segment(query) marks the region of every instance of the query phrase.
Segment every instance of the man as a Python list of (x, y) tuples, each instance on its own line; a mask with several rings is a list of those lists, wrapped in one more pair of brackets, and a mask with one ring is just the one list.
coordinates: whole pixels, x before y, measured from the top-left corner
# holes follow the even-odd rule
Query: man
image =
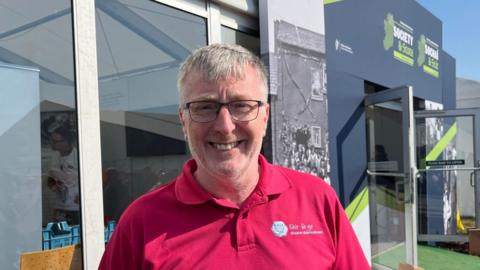
[(50, 133), (50, 141), (52, 149), (59, 153), (57, 163), (53, 168), (49, 170), (48, 176), (48, 187), (56, 193), (56, 199), (54, 207), (54, 217), (56, 221), (67, 221), (70, 225), (79, 224), (80, 219), (79, 204), (79, 192), (77, 151), (73, 141), (74, 137), (71, 131), (66, 127), (60, 126)]
[(139, 198), (125, 211), (103, 256), (99, 269), (370, 269), (352, 229), (332, 188), (314, 176), (269, 164), (260, 153), (269, 115), (269, 106), (267, 102), (267, 80), (264, 69), (259, 59), (240, 46), (215, 44), (197, 50), (182, 65), (179, 76), (180, 103), (179, 116), (193, 159), (186, 163), (182, 173), (173, 181)]

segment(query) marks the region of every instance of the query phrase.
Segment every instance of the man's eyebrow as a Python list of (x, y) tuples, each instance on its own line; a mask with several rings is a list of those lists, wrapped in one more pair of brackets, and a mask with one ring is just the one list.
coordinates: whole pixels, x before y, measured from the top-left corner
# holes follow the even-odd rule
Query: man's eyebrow
[(246, 95), (242, 94), (238, 93), (240, 94), (235, 94), (229, 97), (229, 100), (245, 100), (252, 99), (250, 98)]
[(219, 99), (212, 96), (207, 96), (205, 97), (199, 97), (192, 100), (189, 102), (203, 102), (201, 101), (208, 102), (217, 102), (218, 100)]
[(205, 93), (203, 94), (197, 95), (193, 97), (191, 97), (192, 99), (187, 102), (207, 101), (217, 101), (219, 97), (211, 93)]
[[(214, 95), (203, 95), (205, 96), (199, 95), (201, 96), (196, 97), (188, 102), (208, 101), (216, 102), (220, 102), (220, 98), (218, 96)], [(249, 100), (253, 99), (243, 94), (235, 94), (233, 95), (228, 97), (227, 100), (228, 101), (248, 100)]]

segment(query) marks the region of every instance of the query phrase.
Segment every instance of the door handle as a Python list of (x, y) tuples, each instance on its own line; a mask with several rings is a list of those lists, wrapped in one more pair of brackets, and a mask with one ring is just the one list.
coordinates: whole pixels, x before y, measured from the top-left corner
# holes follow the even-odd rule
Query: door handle
[(475, 187), (475, 176), (474, 178), (476, 171), (477, 170), (473, 170), (470, 174), (470, 183), (471, 187)]
[[(403, 178), (403, 181), (396, 181), (395, 183), (395, 187), (394, 196), (395, 201), (401, 204), (408, 203), (413, 203), (413, 198), (414, 198), (412, 193), (413, 187), (413, 183), (410, 183), (411, 180), (410, 180), (409, 176), (414, 174), (410, 174), (413, 172), (407, 173), (397, 173), (381, 172), (377, 172), (371, 171), (367, 169), (366, 171), (368, 176), (396, 177)], [(401, 197), (400, 186), (402, 186), (403, 184), (403, 200)], [(407, 188), (410, 188), (410, 197), (406, 197), (407, 194), (408, 196)]]
[(405, 203), (405, 186), (404, 189), (404, 195), (403, 199), (401, 199), (400, 194), (400, 186), (405, 184), (404, 181), (397, 181), (395, 184), (395, 199), (398, 203), (403, 204)]
[(421, 178), (421, 173), (432, 171), (471, 171), (470, 176), (470, 185), (473, 187), (475, 187), (475, 177), (476, 172), (480, 170), (480, 167), (469, 167), (465, 168), (444, 168), (424, 169), (419, 169), (417, 172), (417, 179)]

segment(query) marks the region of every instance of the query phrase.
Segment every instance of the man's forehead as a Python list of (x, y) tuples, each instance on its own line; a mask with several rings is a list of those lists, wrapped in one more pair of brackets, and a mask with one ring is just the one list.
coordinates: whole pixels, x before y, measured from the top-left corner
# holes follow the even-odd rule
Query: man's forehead
[(188, 102), (205, 100), (220, 101), (224, 102), (226, 101), (252, 99), (263, 99), (264, 93), (262, 80), (254, 66), (247, 65), (243, 68), (241, 77), (234, 74), (230, 76), (217, 78), (212, 80), (203, 72), (197, 69), (191, 72), (185, 77), (182, 98), (183, 102)]
[(61, 134), (54, 132), (52, 133), (51, 134), (51, 138), (54, 139), (63, 139), (63, 136)]
[(234, 74), (222, 76), (219, 76), (215, 78), (210, 78), (205, 74), (200, 71), (196, 71), (191, 73), (186, 76), (185, 85), (196, 86), (200, 83), (206, 85), (211, 85), (212, 87), (217, 86), (227, 86), (231, 84), (239, 83), (249, 81), (258, 79), (260, 84), (260, 78), (255, 70), (249, 70), (239, 74)]
[(250, 67), (243, 67), (235, 69), (227, 70), (222, 71), (224, 72), (214, 72), (206, 70), (198, 69), (198, 68), (191, 71), (186, 77), (186, 81), (201, 81), (205, 83), (211, 84), (215, 84), (243, 80), (246, 78), (246, 75), (251, 76), (257, 75), (250, 72), (246, 72), (247, 70), (250, 71)]
[[(220, 93), (216, 92), (211, 92), (209, 93), (195, 93), (188, 96), (192, 97), (190, 101), (219, 101), (223, 99), (224, 98), (218, 94)], [(226, 92), (227, 93), (226, 97), (228, 101), (237, 100), (252, 99), (251, 94), (247, 92), (243, 92), (239, 93), (238, 92), (233, 90), (231, 91), (227, 89)]]

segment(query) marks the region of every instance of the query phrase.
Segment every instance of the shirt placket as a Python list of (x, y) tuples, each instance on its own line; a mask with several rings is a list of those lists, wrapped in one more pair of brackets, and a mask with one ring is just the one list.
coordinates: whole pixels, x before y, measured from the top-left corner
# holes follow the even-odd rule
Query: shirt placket
[(255, 238), (254, 231), (252, 225), (251, 218), (249, 218), (251, 211), (255, 211), (255, 207), (266, 202), (267, 200), (266, 196), (263, 196), (263, 193), (260, 191), (255, 191), (252, 195), (239, 210), (238, 214), (236, 216), (235, 228), (236, 236), (236, 243), (238, 252), (249, 250), (255, 248)]

